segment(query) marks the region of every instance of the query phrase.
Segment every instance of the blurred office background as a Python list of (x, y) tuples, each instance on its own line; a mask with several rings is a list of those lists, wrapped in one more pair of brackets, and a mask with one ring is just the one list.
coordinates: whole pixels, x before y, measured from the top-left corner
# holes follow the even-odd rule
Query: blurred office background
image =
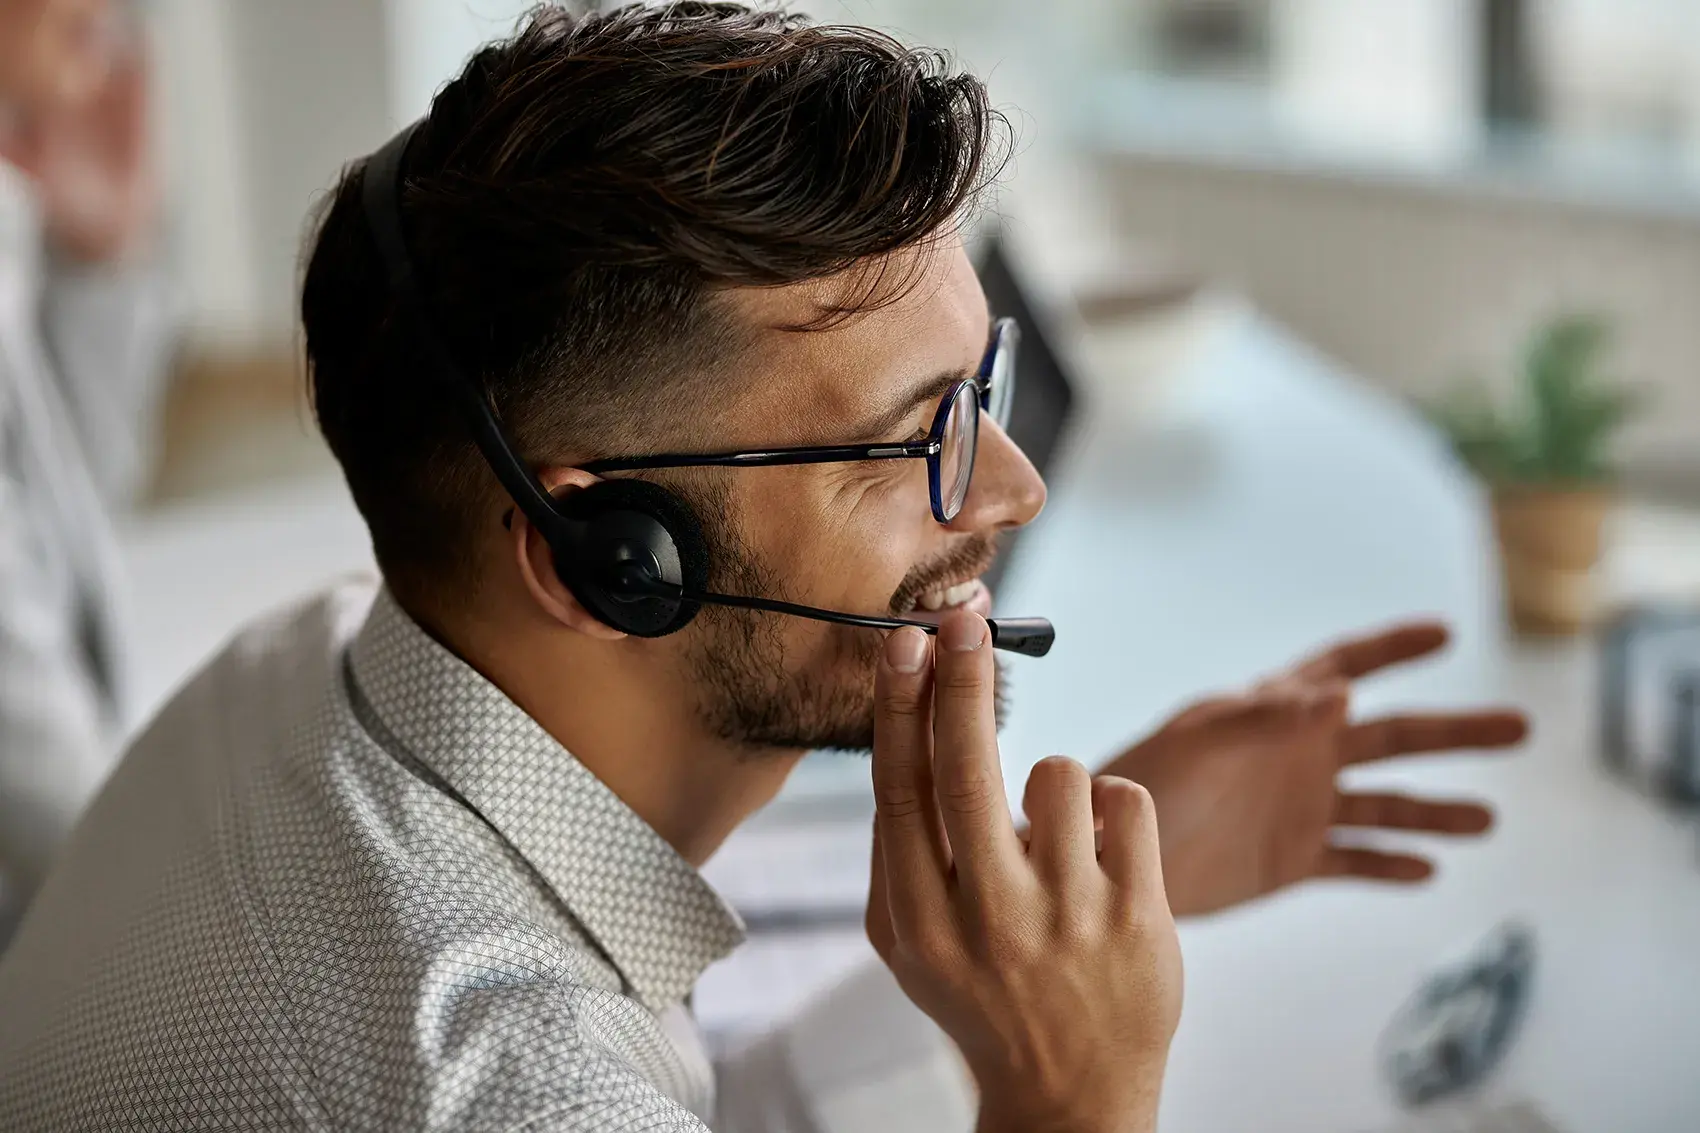
[[(1505, 817), (1487, 848), (1442, 852), (1441, 878), (1415, 894), (1320, 886), (1187, 928), (1188, 1005), (1165, 1104), (1166, 1129), (1369, 1133), (1400, 1120), (1377, 1067), (1377, 1036), (1425, 971), (1510, 916), (1532, 923), (1543, 951), (1525, 1035), (1479, 1098), (1482, 1106), (1527, 1101), (1571, 1133), (1657, 1131), (1700, 1126), (1700, 871), (1687, 818), (1600, 769), (1594, 638), (1527, 643), (1508, 634), (1487, 492), (1410, 405), (1443, 396), (1466, 374), (1509, 396), (1530, 332), (1563, 312), (1589, 311), (1611, 328), (1610, 373), (1630, 379), (1647, 406), (1612, 444), (1622, 470), (1596, 581), (1605, 607), (1700, 596), (1700, 6), (1691, 0), (825, 0), (806, 7), (954, 50), (988, 78), (1021, 143), (998, 207), (1011, 253), (1076, 381), (1080, 407), (1053, 478), (1053, 504), (1016, 558), (999, 606), (1054, 616), (1061, 636), (1053, 658), (1019, 665), (1005, 757), (1013, 780), (1051, 750), (1099, 761), (1194, 695), (1247, 680), (1338, 634), (1412, 612), (1446, 615), (1459, 629), (1449, 658), (1371, 687), (1360, 707), (1515, 699), (1532, 707), (1537, 738), (1525, 757), (1380, 772), (1398, 782), (1489, 795)], [(477, 43), (505, 31), (529, 4), (512, 0), (153, 0), (161, 152), (170, 202), (167, 253), (186, 319), (148, 500), (123, 526), (136, 587), (138, 684), (150, 708), (244, 618), (369, 561), (364, 537), (302, 400), (293, 303), (305, 220), (340, 168), (416, 115)], [(772, 829), (789, 854), (729, 847), (723, 881), (754, 901), (807, 892), (836, 906), (756, 936), (747, 966), (711, 976), (698, 1001), (728, 1043), (751, 1033), (868, 959), (852, 916), (864, 867), (851, 830), (864, 834), (865, 768), (846, 761), (809, 772)]]
[[(1617, 320), (1623, 369), (1656, 390), (1659, 411), (1638, 421), (1623, 449), (1634, 481), (1700, 493), (1699, 260), (1695, 222), (1700, 170), (1700, 6), (1683, 0), (1064, 0), (1042, 5), (994, 0), (819, 0), (811, 9), (952, 48), (983, 72), (1014, 115), (1022, 145), (1005, 203), (1046, 271), (1177, 271), (1241, 287), (1259, 306), (1378, 386), (1403, 393), (1428, 392), (1466, 368), (1507, 374), (1512, 349), (1534, 320), (1562, 306), (1601, 308)], [(177, 226), (175, 246), (189, 312), (182, 439), (235, 475), (259, 474), (287, 456), (250, 436), (224, 451), (192, 427), (201, 414), (292, 394), (294, 271), (307, 211), (341, 165), (417, 114), (474, 43), (511, 25), (524, 0), (304, 0), (286, 5), (156, 0), (165, 138)], [(181, 494), (194, 479), (167, 461), (160, 490)]]

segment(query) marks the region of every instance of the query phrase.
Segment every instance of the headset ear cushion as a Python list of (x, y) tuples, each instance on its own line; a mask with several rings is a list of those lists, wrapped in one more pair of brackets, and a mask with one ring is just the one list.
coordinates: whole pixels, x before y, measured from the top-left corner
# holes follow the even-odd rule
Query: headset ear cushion
[(670, 533), (681, 566), (683, 585), (687, 591), (702, 592), (708, 587), (709, 556), (701, 522), (691, 507), (675, 493), (655, 483), (635, 479), (603, 480), (568, 496), (573, 503), (591, 508), (599, 515), (614, 511), (631, 511), (652, 516)]
[(640, 543), (661, 567), (669, 582), (680, 584), (686, 592), (701, 592), (707, 589), (709, 566), (707, 547), (699, 519), (685, 501), (667, 489), (645, 480), (607, 480), (570, 492), (559, 500), (562, 513), (585, 524), (583, 539), (571, 565), (557, 552), (557, 564), (565, 581), (592, 612), (606, 623), (637, 636), (661, 636), (685, 627), (701, 607), (689, 599), (617, 595), (599, 581), (605, 567), (615, 563), (618, 547)]

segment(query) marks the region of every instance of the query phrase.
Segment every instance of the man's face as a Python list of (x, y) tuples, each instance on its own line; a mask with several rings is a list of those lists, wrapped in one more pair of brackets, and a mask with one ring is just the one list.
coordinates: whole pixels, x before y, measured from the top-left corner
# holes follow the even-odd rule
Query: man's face
[(0, 97), (31, 110), (51, 109), (83, 100), (99, 87), (111, 66), (118, 37), (115, 11), (109, 0), (0, 0)]
[[(697, 472), (693, 483), (712, 551), (711, 584), (722, 592), (757, 595), (855, 613), (936, 617), (941, 605), (967, 605), (987, 615), (992, 599), (977, 579), (990, 565), (998, 533), (1034, 519), (1045, 501), (1044, 485), (1032, 465), (996, 425), (982, 414), (973, 479), (964, 507), (947, 527), (931, 514), (927, 462), (915, 459)], [(899, 300), (826, 329), (797, 331), (842, 291), (843, 281), (734, 293), (733, 307), (758, 330), (710, 444), (717, 449), (907, 441), (925, 437), (949, 385), (976, 372), (989, 342), (990, 317), (982, 291), (960, 242), (952, 240), (893, 267), (919, 270), (918, 283)], [(686, 632), (685, 680), (695, 689), (705, 723), (721, 737), (761, 749), (871, 748), (873, 678), (884, 633), (769, 614), (707, 607)]]

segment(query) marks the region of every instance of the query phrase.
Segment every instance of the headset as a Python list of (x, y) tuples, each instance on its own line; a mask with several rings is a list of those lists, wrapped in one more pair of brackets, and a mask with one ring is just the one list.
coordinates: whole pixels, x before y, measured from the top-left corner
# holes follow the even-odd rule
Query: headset
[[(660, 485), (636, 479), (606, 479), (558, 498), (550, 494), (524, 462), (480, 386), (459, 369), (428, 317), (408, 250), (401, 217), (404, 158), (421, 122), (413, 123), (365, 161), (361, 203), (384, 264), (400, 328), (419, 344), (429, 378), (453, 401), (485, 461), (514, 502), (550, 547), (557, 575), (577, 600), (601, 622), (635, 637), (660, 637), (683, 629), (705, 604), (772, 612), (854, 627), (889, 630), (912, 625), (934, 635), (939, 627), (924, 621), (840, 612), (759, 597), (719, 594), (708, 590), (709, 552), (700, 522), (686, 501)], [(1050, 621), (1037, 618), (989, 619), (993, 647), (1037, 657), (1047, 654), (1056, 637)]]

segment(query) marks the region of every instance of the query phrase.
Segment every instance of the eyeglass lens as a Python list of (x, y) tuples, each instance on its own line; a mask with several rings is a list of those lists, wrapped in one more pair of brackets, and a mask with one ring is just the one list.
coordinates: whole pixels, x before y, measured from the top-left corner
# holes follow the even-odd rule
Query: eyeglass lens
[(967, 494), (975, 458), (980, 410), (978, 389), (971, 383), (964, 383), (959, 387), (949, 411), (944, 430), (939, 458), (939, 494), (943, 522), (951, 522), (961, 510)]
[(1015, 366), (1020, 340), (1019, 328), (1012, 320), (1004, 319), (998, 324), (990, 371), (988, 377), (985, 409), (1001, 429), (1008, 426), (1016, 377)]

